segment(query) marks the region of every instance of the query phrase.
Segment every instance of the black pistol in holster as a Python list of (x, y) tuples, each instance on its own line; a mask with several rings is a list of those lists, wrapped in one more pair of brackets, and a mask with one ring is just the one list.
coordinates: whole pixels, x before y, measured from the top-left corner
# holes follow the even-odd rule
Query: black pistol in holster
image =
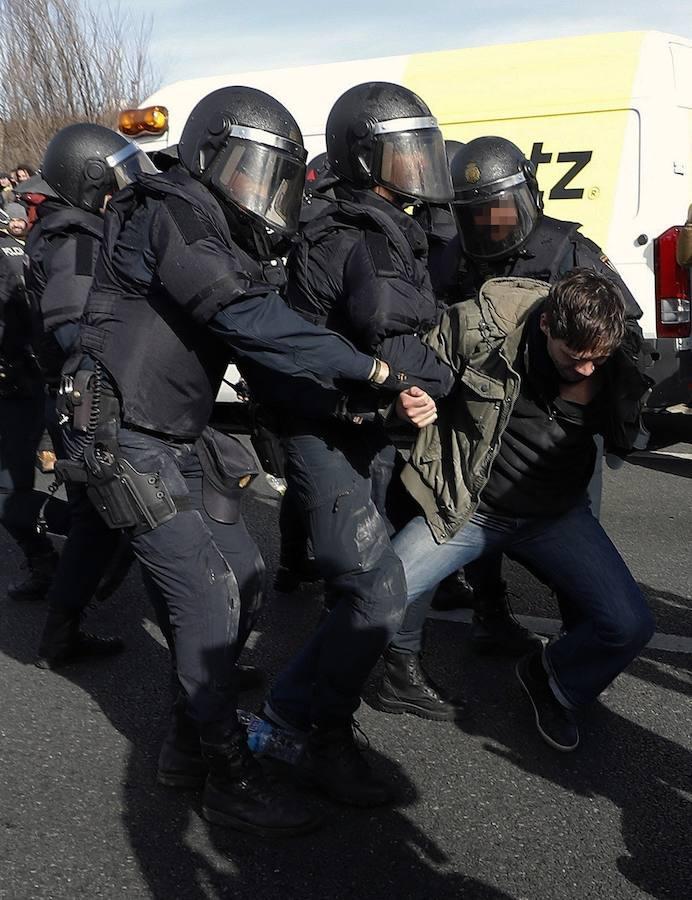
[(252, 402), (250, 406), (251, 432), (251, 441), (256, 454), (264, 472), (279, 478), (285, 478), (285, 461), (284, 452), (278, 434), (279, 429), (278, 418), (263, 405)]
[(118, 425), (117, 420), (111, 419), (98, 426), (95, 432), (93, 441), (85, 448), (84, 455), (87, 495), (110, 529), (133, 529), (135, 535), (145, 533), (172, 519), (177, 513), (177, 508), (159, 472), (140, 473), (120, 454), (117, 441)]

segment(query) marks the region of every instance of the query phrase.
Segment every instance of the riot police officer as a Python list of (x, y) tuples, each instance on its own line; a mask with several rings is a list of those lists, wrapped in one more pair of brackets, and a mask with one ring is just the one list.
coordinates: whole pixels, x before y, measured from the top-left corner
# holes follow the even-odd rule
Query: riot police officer
[[(530, 277), (553, 283), (569, 270), (580, 267), (592, 269), (616, 282), (625, 300), (628, 315), (632, 320), (641, 316), (641, 310), (612, 264), (595, 243), (580, 233), (578, 224), (545, 216), (534, 167), (517, 146), (505, 138), (490, 136), (472, 139), (455, 154), (450, 167), (455, 196), (452, 205), (457, 233), (438, 260), (439, 268), (432, 277), (439, 295), (451, 304), (475, 296), (485, 280), (500, 276)], [(539, 637), (523, 627), (512, 614), (501, 572), (501, 557), (486, 558), (464, 569), (474, 593), (475, 609), (471, 631), (471, 644), (481, 652), (498, 652), (520, 656), (539, 644)], [(377, 693), (382, 707), (393, 712), (407, 711), (429, 718), (451, 718), (452, 711), (430, 710), (425, 680), (396, 680), (387, 674)], [(423, 626), (429, 607), (428, 597), (409, 605), (400, 630), (391, 645), (409, 656), (412, 667), (421, 650)]]
[(552, 283), (568, 270), (578, 267), (592, 268), (615, 282), (624, 294), (629, 318), (640, 318), (641, 310), (621, 278), (601, 249), (579, 231), (580, 224), (545, 216), (534, 164), (516, 146), (504, 137), (479, 137), (466, 144), (453, 158), (451, 170), (455, 193), (452, 209), (457, 225), (457, 236), (449, 243), (439, 276), (441, 289), (452, 302), (474, 295), (486, 279), (501, 276), (533, 277)]
[(235, 664), (249, 620), (233, 565), (243, 553), (256, 560), (256, 550), (243, 535), (237, 495), (248, 464), (237, 442), (206, 427), (228, 360), (241, 357), (317, 384), (318, 377), (384, 381), (389, 370), (372, 356), (360, 353), (344, 338), (304, 321), (286, 306), (277, 292), (282, 244), (297, 228), (305, 171), (305, 152), (299, 127), (285, 106), (260, 90), (237, 86), (219, 89), (198, 102), (186, 122), (178, 146), (180, 164), (158, 175), (142, 175), (109, 203), (104, 241), (81, 330), (81, 343), (86, 354), (73, 378), (92, 370), (91, 401), (100, 424), (87, 437), (84, 453), (89, 490), (109, 527), (124, 527), (157, 601), (173, 653), (181, 700), (159, 760), (159, 781), (174, 786), (204, 786), (202, 813), (211, 821), (259, 834), (292, 834), (313, 827), (316, 819), (302, 804), (273, 792), (250, 754), (237, 719)]
[[(267, 718), (279, 725), (308, 732), (306, 776), (334, 801), (373, 807), (390, 799), (390, 789), (373, 776), (354, 739), (352, 717), (359, 704), (361, 688), (401, 616), (406, 593), (401, 565), (388, 542), (392, 527), (385, 504), (397, 455), (386, 430), (365, 412), (372, 404), (371, 397), (350, 398), (351, 421), (334, 418), (334, 391), (321, 393), (273, 378), (265, 400), (278, 403), (289, 493), (293, 490), (309, 536), (315, 569), (325, 579), (328, 613), (306, 646), (277, 679), (264, 710)], [(380, 81), (351, 87), (332, 106), (326, 126), (328, 169), (322, 174), (313, 201), (316, 211), (303, 226), (300, 241), (288, 259), (287, 303), (309, 321), (324, 323), (348, 336), (362, 349), (382, 357), (410, 383), (423, 386), (437, 397), (451, 387), (450, 373), (417, 337), (437, 320), (440, 308), (432, 292), (427, 271), (427, 246), (423, 230), (403, 209), (414, 201), (447, 202), (452, 194), (441, 131), (426, 104), (407, 88)], [(261, 395), (261, 378), (250, 372), (250, 387)]]
[[(24, 282), (25, 238), (27, 227), (27, 212), (19, 203), (9, 202), (0, 213), (0, 519), (23, 553), (29, 570), (28, 575), (8, 588), (8, 596), (18, 600), (42, 599), (54, 573), (57, 557), (48, 536), (36, 533), (35, 522), (43, 495), (33, 490), (35, 454), (43, 431), (44, 415), (44, 397), (42, 377), (31, 345), (32, 338), (31, 317)], [(47, 507), (51, 522), (51, 529), (65, 534), (68, 519), (65, 514), (64, 503), (56, 500)]]
[[(91, 123), (77, 123), (58, 130), (46, 148), (40, 174), (25, 182), (22, 189), (46, 198), (37, 208), (37, 221), (30, 233), (26, 248), (27, 258), (26, 282), (34, 320), (34, 346), (47, 384), (46, 421), (58, 458), (65, 458), (68, 451), (57, 423), (56, 403), (63, 365), (78, 347), (79, 322), (83, 312), (103, 234), (103, 212), (108, 198), (131, 180), (138, 171), (155, 171), (145, 154), (137, 146), (107, 127)], [(53, 668), (82, 656), (105, 656), (122, 650), (120, 639), (98, 637), (79, 629), (80, 617), (107, 571), (116, 561), (119, 542), (118, 535), (82, 526), (81, 508), (90, 506), (82, 488), (68, 484), (68, 500), (73, 524), (47, 595), (49, 609), (39, 648), (38, 666)]]

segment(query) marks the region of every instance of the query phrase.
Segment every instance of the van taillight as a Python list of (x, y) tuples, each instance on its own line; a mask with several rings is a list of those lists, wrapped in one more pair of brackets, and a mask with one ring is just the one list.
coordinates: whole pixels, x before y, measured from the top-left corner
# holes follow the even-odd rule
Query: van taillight
[(657, 316), (657, 336), (661, 338), (685, 338), (691, 335), (691, 296), (690, 269), (678, 265), (676, 258), (677, 239), (682, 226), (673, 226), (654, 240), (654, 255), (655, 289)]

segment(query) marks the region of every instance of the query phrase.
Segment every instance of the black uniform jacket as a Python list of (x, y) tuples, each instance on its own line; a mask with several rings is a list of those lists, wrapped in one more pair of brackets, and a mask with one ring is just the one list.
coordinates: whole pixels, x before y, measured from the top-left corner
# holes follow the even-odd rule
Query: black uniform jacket
[(475, 297), (485, 281), (495, 277), (525, 277), (553, 283), (558, 280), (571, 269), (579, 267), (590, 268), (614, 281), (622, 291), (628, 318), (639, 319), (643, 312), (622, 279), (598, 245), (580, 233), (578, 224), (541, 215), (531, 235), (515, 255), (498, 261), (480, 261), (464, 256), (458, 237), (453, 238), (439, 259), (438, 267), (432, 276), (437, 292), (449, 303)]
[(210, 191), (177, 165), (165, 173), (142, 177), (111, 200), (106, 215), (104, 241), (81, 329), (82, 348), (104, 365), (120, 395), (124, 423), (177, 438), (196, 439), (206, 427), (226, 365), (236, 353), (291, 374), (301, 373), (314, 378), (320, 373), (366, 380), (373, 362), (337, 335), (319, 331), (289, 310), (263, 275), (262, 266), (233, 239), (221, 207)]
[(287, 303), (310, 320), (322, 322), (343, 334), (361, 349), (385, 359), (394, 371), (406, 373), (409, 381), (420, 384), (433, 397), (445, 395), (453, 383), (450, 371), (418, 337), (438, 321), (442, 308), (433, 293), (427, 268), (427, 243), (424, 232), (411, 216), (369, 190), (348, 190), (342, 185), (336, 185), (335, 199), (324, 202), (322, 211), (303, 227), (300, 241), (288, 259)]
[(24, 284), (24, 245), (8, 234), (0, 233), (0, 356), (6, 360), (16, 360), (22, 358), (26, 353), (31, 341), (31, 322)]
[[(26, 273), (26, 285), (34, 320), (34, 345), (42, 366), (50, 378), (57, 378), (69, 350), (56, 340), (56, 333), (71, 323), (78, 323), (84, 310), (103, 233), (103, 220), (95, 214), (47, 200), (38, 207), (38, 220), (31, 230), (26, 245), (27, 266)], [(69, 330), (77, 337), (77, 327)]]

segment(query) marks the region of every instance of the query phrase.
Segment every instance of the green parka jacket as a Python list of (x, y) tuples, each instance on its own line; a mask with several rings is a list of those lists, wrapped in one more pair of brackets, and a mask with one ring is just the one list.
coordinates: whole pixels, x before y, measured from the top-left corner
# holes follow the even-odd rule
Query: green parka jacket
[[(520, 390), (518, 359), (527, 318), (546, 298), (550, 285), (533, 279), (507, 277), (488, 280), (481, 288), (478, 297), (449, 307), (438, 324), (426, 337), (426, 341), (457, 375), (456, 387), (445, 399), (437, 401), (438, 421), (419, 432), (409, 460), (402, 474), (404, 486), (421, 507), (436, 541), (443, 542), (457, 532), (468, 520), (477, 507), (480, 494), (485, 486), (503, 434)], [(641, 421), (642, 406), (653, 382), (643, 373), (644, 357), (641, 333), (634, 322), (629, 322), (625, 339), (608, 364), (609, 422), (604, 434), (607, 450), (623, 455), (630, 451), (644, 430)]]

